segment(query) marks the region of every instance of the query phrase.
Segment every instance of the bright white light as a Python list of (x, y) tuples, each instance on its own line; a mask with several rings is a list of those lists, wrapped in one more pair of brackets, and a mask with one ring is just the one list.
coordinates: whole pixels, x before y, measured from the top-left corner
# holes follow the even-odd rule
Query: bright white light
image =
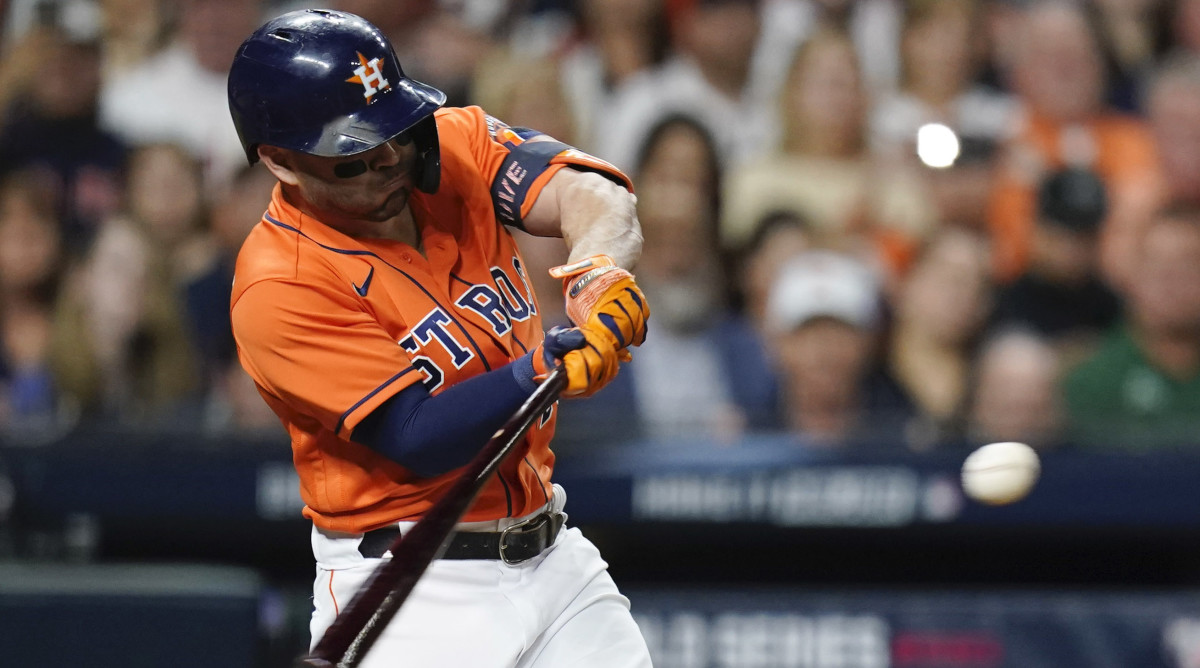
[(952, 166), (960, 153), (960, 143), (954, 131), (945, 125), (937, 123), (931, 123), (919, 127), (917, 134), (917, 154), (921, 161), (927, 166), (934, 168), (946, 168)]

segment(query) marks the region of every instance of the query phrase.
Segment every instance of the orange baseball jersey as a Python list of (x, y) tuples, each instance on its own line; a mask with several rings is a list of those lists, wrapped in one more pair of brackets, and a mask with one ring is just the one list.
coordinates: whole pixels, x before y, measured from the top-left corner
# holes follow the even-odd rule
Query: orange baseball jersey
[[(302, 213), (286, 201), (277, 185), (265, 216), (246, 239), (237, 261), (230, 306), (240, 361), (289, 432), (307, 517), (323, 529), (357, 533), (421, 515), (454, 483), (458, 470), (425, 479), (348, 437), (360, 421), (390, 397), (419, 381), (433, 394), (463, 379), (503, 366), (536, 346), (544, 338), (536, 298), (516, 244), (503, 224), (518, 226), (551, 176), (566, 165), (602, 173), (631, 189), (628, 179), (611, 165), (553, 141), (526, 141), (533, 132), (508, 127), (475, 107), (442, 109), (436, 112), (442, 166), (441, 185), (436, 194), (413, 191), (409, 202), (420, 230), (425, 256), (402, 242), (352, 238)], [(534, 427), (485, 488), (463, 521), (475, 521), (527, 514), (548, 501), (554, 456), (549, 447), (556, 418), (553, 407)]]

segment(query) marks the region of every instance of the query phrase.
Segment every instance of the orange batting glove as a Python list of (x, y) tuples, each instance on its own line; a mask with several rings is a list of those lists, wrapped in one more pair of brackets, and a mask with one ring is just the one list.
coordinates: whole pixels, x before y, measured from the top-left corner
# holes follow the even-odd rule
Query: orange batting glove
[(567, 384), (562, 395), (570, 397), (587, 397), (594, 394), (610, 382), (617, 375), (619, 364), (619, 354), (607, 335), (585, 328), (571, 328), (555, 327), (546, 333), (545, 338), (531, 356), (536, 380), (540, 382), (545, 380), (551, 369), (560, 364), (566, 368)]
[(576, 325), (609, 334), (618, 350), (623, 351), (622, 362), (631, 358), (625, 350), (630, 346), (638, 346), (645, 340), (650, 312), (646, 299), (630, 272), (617, 266), (609, 255), (595, 255), (575, 263), (552, 268), (548, 271), (552, 277), (563, 279), (567, 315)]

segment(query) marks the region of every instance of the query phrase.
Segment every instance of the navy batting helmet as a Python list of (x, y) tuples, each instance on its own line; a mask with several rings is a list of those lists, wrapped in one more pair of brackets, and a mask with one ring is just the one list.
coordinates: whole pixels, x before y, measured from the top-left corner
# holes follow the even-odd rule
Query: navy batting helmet
[(371, 149), (408, 132), (420, 155), (414, 180), (419, 190), (435, 192), (441, 171), (434, 112), (447, 100), (444, 92), (406, 77), (387, 38), (373, 24), (351, 13), (325, 10), (299, 10), (282, 15), (261, 26), (238, 49), (228, 77), (229, 110), (250, 163), (256, 162), (258, 144), (278, 146), (317, 156), (351, 156)]

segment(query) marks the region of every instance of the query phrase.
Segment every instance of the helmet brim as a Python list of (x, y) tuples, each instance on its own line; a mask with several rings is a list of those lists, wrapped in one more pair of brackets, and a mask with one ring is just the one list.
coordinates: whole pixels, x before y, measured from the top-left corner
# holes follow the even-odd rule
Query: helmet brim
[(394, 138), (409, 129), (441, 107), (446, 102), (446, 94), (436, 88), (411, 79), (402, 79), (396, 83), (395, 89), (380, 93), (377, 98), (356, 113), (338, 118), (324, 127), (319, 134), (285, 147), (313, 155), (325, 157), (339, 157), (350, 156), (370, 150)]

